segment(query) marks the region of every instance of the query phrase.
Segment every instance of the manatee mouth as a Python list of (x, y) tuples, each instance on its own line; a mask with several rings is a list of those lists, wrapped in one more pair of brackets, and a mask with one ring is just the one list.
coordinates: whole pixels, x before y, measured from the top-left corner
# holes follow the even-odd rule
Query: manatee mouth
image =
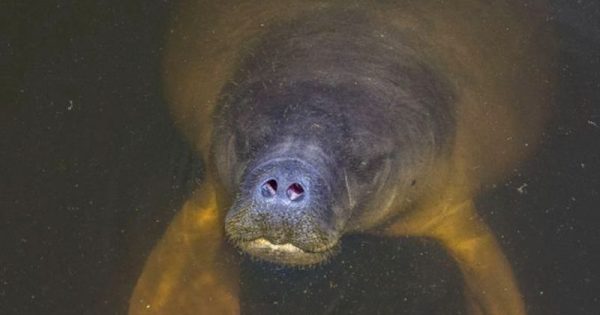
[(238, 242), (238, 246), (247, 253), (255, 257), (274, 263), (292, 266), (307, 266), (322, 263), (334, 255), (339, 251), (339, 241), (327, 247), (319, 249), (318, 251), (306, 251), (290, 243), (279, 244), (275, 244), (264, 238), (259, 238), (254, 240)]

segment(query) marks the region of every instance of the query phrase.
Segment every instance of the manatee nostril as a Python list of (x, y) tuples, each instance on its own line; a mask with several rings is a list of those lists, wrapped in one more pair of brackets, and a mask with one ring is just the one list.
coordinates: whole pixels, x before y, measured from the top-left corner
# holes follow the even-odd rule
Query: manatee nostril
[(288, 188), (286, 192), (288, 197), (291, 201), (298, 201), (303, 197), (304, 193), (304, 188), (298, 183), (292, 183)]
[(277, 181), (274, 179), (270, 179), (261, 186), (261, 192), (264, 197), (272, 197), (276, 194), (277, 188)]

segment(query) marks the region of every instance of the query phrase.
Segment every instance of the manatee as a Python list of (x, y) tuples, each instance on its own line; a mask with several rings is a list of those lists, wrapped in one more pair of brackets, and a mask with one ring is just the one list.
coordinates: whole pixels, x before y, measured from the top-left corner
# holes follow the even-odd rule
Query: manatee
[(464, 280), (467, 308), (471, 314), (525, 314), (525, 306), (510, 266), (492, 232), (476, 212), (473, 199), (487, 187), (500, 182), (535, 149), (552, 109), (555, 40), (544, 4), (533, 1), (433, 0), (407, 1), (317, 1), (268, 0), (258, 1), (194, 1), (183, 1), (174, 14), (166, 46), (163, 71), (166, 94), (174, 122), (205, 164), (205, 178), (184, 204), (148, 258), (130, 299), (129, 314), (239, 314), (239, 250), (259, 259), (290, 266), (307, 266), (326, 263), (340, 249), (342, 236), (354, 233), (368, 233), (385, 237), (413, 236), (436, 239), (456, 261)]

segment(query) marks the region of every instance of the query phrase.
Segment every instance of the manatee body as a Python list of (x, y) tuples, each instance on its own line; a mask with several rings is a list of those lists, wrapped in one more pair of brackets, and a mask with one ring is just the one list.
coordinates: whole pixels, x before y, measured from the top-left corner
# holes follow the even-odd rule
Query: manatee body
[(237, 266), (229, 243), (258, 258), (287, 265), (309, 265), (326, 261), (340, 247), (340, 238), (347, 233), (368, 232), (387, 236), (410, 235), (437, 238), (457, 261), (464, 276), (470, 310), (475, 314), (524, 314), (524, 308), (509, 265), (485, 224), (477, 216), (472, 200), (481, 187), (499, 180), (535, 146), (551, 104), (553, 41), (541, 7), (537, 2), (503, 1), (270, 1), (185, 1), (175, 15), (164, 65), (166, 91), (175, 121), (206, 163), (206, 181), (185, 205), (150, 256), (131, 299), (130, 314), (153, 312), (158, 314), (239, 313), (237, 298)]

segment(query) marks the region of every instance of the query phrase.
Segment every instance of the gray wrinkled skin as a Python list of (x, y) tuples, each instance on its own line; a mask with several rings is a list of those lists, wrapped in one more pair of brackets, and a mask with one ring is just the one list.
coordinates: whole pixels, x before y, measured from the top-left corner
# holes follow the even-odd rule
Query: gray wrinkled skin
[[(454, 94), (442, 75), (417, 57), (403, 42), (406, 35), (392, 29), (374, 29), (370, 21), (359, 12), (326, 10), (317, 15), (307, 16), (282, 24), (273, 25), (265, 37), (256, 39), (243, 55), (233, 80), (223, 89), (217, 110), (212, 152), (217, 158), (219, 178), (235, 199), (226, 219), (226, 231), (231, 240), (243, 249), (263, 259), (290, 265), (303, 265), (316, 263), (330, 257), (344, 233), (368, 229), (392, 214), (392, 209), (407, 207), (411, 200), (417, 199), (427, 174), (437, 159), (449, 153), (455, 130), (454, 111)], [(256, 188), (275, 175), (287, 183), (297, 179), (306, 184), (303, 205), (263, 201)], [(288, 254), (263, 249), (254, 251), (247, 242), (264, 237), (274, 244), (292, 244), (302, 250)]]

